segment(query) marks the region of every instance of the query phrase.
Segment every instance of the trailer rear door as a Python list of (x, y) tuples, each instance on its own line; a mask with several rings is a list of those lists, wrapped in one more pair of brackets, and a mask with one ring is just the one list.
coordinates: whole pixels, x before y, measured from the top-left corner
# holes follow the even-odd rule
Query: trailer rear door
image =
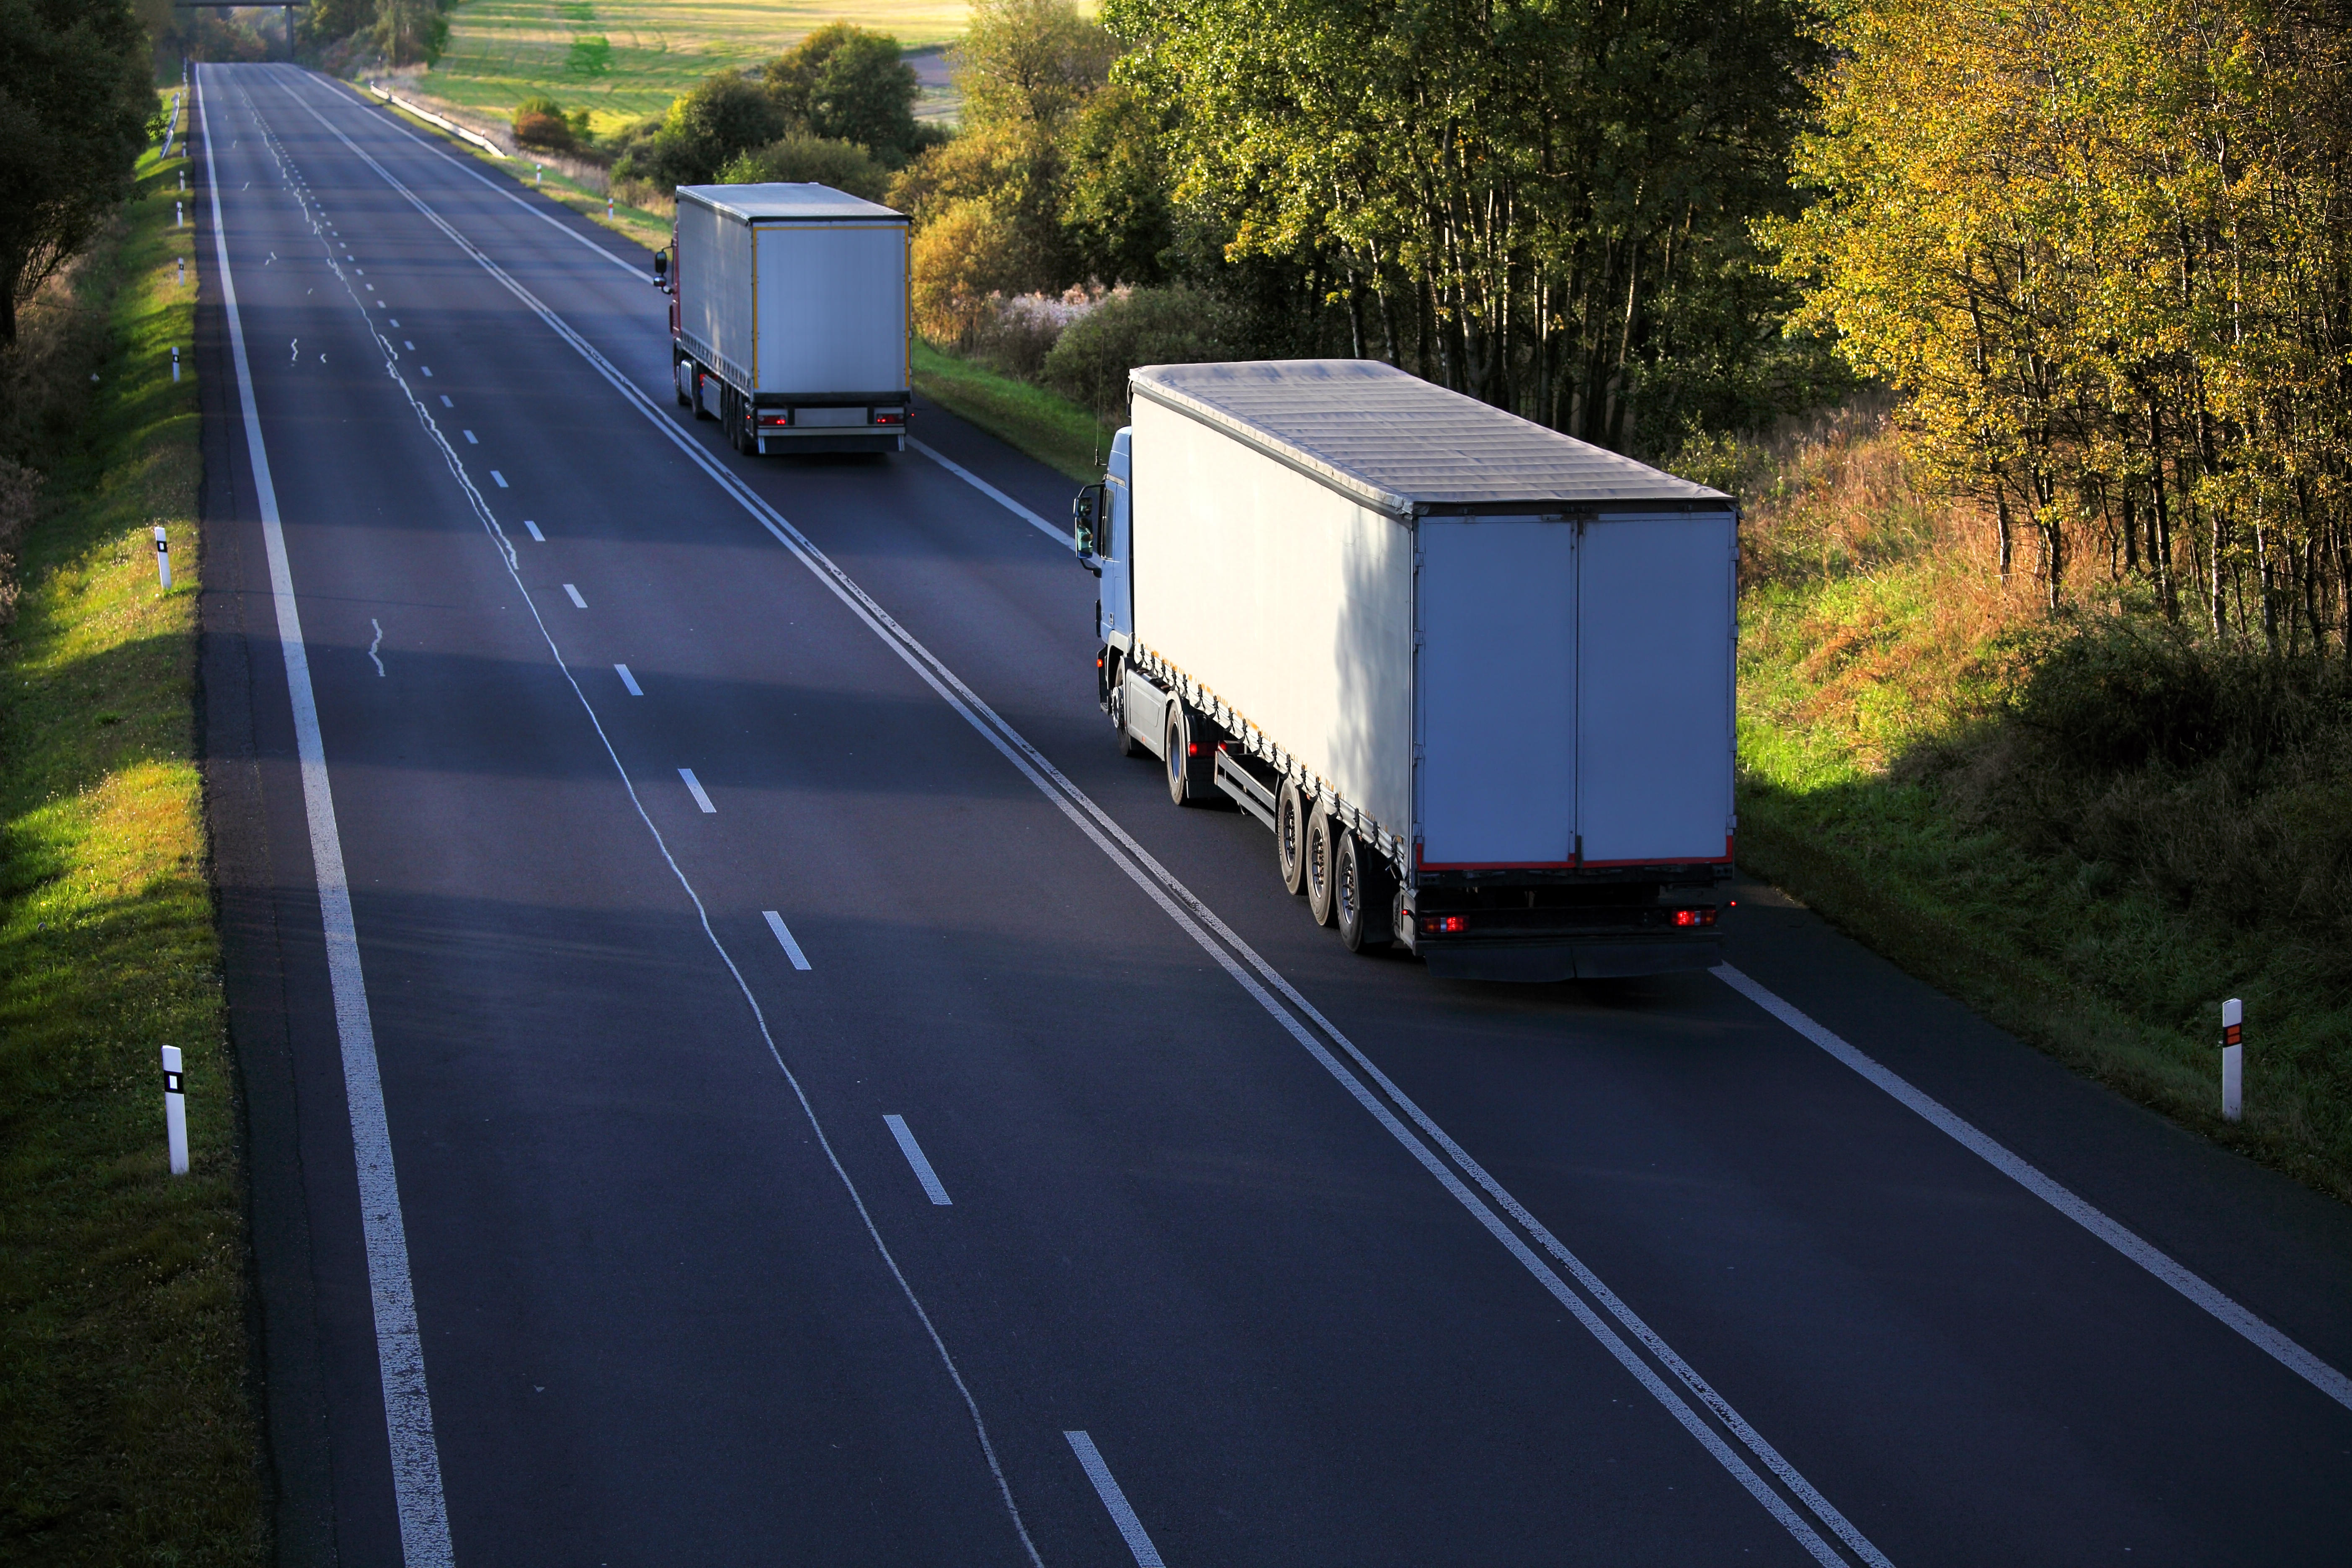
[(1573, 854), (1578, 687), (1573, 614), (1578, 567), (1576, 529), (1566, 521), (1523, 518), (1423, 517), (1418, 524), (1417, 622), (1421, 641), (1416, 681), (1418, 865), (1429, 869), (1567, 865)]
[(1582, 531), (1579, 594), (1579, 824), (1584, 865), (1723, 860), (1729, 856), (1734, 731), (1732, 642), (1735, 613), (1734, 516), (1729, 511), (1600, 517)]

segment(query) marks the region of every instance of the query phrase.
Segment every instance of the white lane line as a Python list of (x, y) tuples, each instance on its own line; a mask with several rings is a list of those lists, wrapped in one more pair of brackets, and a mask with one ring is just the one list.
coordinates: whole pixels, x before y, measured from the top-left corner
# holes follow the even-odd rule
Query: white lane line
[(420, 364), (419, 367), (421, 373), (425, 377), (431, 378), (434, 374), (429, 367)]
[(966, 468), (943, 456), (925, 443), (909, 436), (908, 443), (919, 452), (995, 500), (1066, 548), (1073, 547), (1073, 535), (1058, 528)]
[(1064, 1435), (1133, 1555), (1139, 1568), (1163, 1568), (1165, 1563), (1089, 1435), (1084, 1430), (1066, 1430)]
[(469, 429), (461, 429), (461, 434), (468, 445), (478, 445), (478, 441), (474, 432)]
[(454, 408), (454, 404), (447, 395), (439, 395), (441, 403), (445, 408)]
[(688, 768), (681, 768), (677, 771), (703, 814), (715, 814), (716, 808), (693, 771)]
[(536, 523), (530, 520), (524, 520), (524, 526), (532, 539), (540, 542), (546, 542), (545, 537)]
[(2352, 1410), (2352, 1379), (2254, 1315), (2232, 1299), (1911, 1084), (1727, 963), (1713, 969), (1718, 978), (2171, 1289), (2342, 1406)]
[(509, 488), (501, 472), (496, 469), (490, 470), (491, 476), (498, 488), (504, 489)]
[(576, 608), (583, 610), (587, 607), (584, 599), (575, 586), (568, 582), (561, 585)]
[[(1044, 1568), (1043, 1560), (1028, 1531), (979, 1403), (942, 1334), (883, 1237), (857, 1185), (832, 1143), (803, 1086), (779, 1047), (757, 997), (710, 921), (706, 904), (668, 848), (585, 691), (580, 686), (537, 605), (520, 580), (518, 564), (481, 494), (466, 485), (468, 500), (500, 553), (501, 559), (613, 766), (635, 811), (695, 910), (700, 927), (736, 984), (765, 1047), (792, 1090), (803, 1117), (881, 1259), (922, 1329), (968, 1413), (975, 1438), (1024, 1556), (1034, 1568)], [(457, 246), (543, 319), (616, 388), (627, 389), (618, 372), (377, 161), (299, 96), (289, 96)], [(658, 422), (659, 411), (639, 393), (640, 413)], [(673, 436), (677, 447), (690, 454), (699, 449)], [(455, 453), (444, 445), (445, 454), (455, 464)], [(720, 472), (706, 461), (706, 472)]]
[(642, 697), (643, 693), (636, 680), (625, 663), (616, 663), (614, 667), (625, 689), (632, 696)]
[[(404, 348), (410, 352), (415, 352), (415, 346), (412, 341), (404, 340)], [(391, 324), (396, 329), (398, 323), (394, 322)]]
[(951, 1200), (902, 1116), (893, 1113), (883, 1118), (931, 1203), (939, 1206), (951, 1206)]
[(257, 405), (231, 267), (203, 83), (215, 68), (199, 65), (197, 94), (222, 297), (270, 576), (280, 648), (289, 681), (299, 768), (351, 1123), (396, 1510), (405, 1568), (449, 1568), (453, 1555), (397, 1181), (348, 882), (287, 548)]
[(778, 911), (763, 910), (762, 916), (796, 970), (810, 971), (811, 965)]

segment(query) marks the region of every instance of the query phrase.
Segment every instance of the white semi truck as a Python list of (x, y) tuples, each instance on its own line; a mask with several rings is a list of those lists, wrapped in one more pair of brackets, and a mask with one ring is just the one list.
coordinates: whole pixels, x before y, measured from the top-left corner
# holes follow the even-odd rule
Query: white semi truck
[(1370, 361), (1299, 361), (1142, 367), (1131, 372), (1132, 423), (1115, 437), (1105, 479), (1078, 494), (1074, 544), (1098, 578), (1099, 697), (1123, 752), (1160, 756), (1177, 805), (1229, 801), (1274, 831), (1279, 875), (1356, 952), (1400, 943), (1450, 978), (1543, 981), (1643, 974), (1718, 963), (1718, 886), (1732, 871), (1737, 511), (1730, 499)]
[(909, 406), (908, 221), (903, 214), (818, 184), (677, 186), (672, 247), (656, 255), (656, 283), (669, 292), (676, 393), (680, 405), (723, 424), (730, 445), (745, 454), (903, 450)]

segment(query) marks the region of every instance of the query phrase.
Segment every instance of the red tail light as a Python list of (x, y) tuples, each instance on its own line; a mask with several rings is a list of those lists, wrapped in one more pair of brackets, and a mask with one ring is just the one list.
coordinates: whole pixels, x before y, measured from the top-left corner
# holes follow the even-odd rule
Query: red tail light
[(1709, 927), (1717, 922), (1717, 909), (1711, 907), (1679, 909), (1675, 910), (1674, 923), (1678, 927)]
[(1466, 917), (1462, 915), (1423, 916), (1422, 922), (1423, 931), (1427, 934), (1447, 934), (1459, 933), (1466, 931), (1468, 923)]
[(873, 424), (879, 425), (902, 425), (905, 421), (905, 414), (903, 410), (896, 409), (875, 409), (871, 416)]

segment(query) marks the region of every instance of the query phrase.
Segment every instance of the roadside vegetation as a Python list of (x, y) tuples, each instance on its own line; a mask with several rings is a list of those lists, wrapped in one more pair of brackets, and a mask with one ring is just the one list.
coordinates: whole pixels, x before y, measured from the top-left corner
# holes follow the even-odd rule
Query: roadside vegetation
[[(189, 349), (194, 315), (191, 231), (172, 223), (183, 154), (139, 158), (132, 199), (106, 214), (76, 256), (22, 303), (16, 342), (0, 352), (0, 554), (5, 554), (0, 637), (0, 1562), (52, 1564), (257, 1564), (267, 1548), (256, 1426), (247, 1402), (243, 1191), (194, 746), (199, 422), (192, 363), (173, 383), (170, 349)], [(159, 1057), (166, 1043), (184, 1050), (193, 1168), (181, 1179), (167, 1173)], [(175, 591), (159, 592), (152, 528), (169, 531)]]

